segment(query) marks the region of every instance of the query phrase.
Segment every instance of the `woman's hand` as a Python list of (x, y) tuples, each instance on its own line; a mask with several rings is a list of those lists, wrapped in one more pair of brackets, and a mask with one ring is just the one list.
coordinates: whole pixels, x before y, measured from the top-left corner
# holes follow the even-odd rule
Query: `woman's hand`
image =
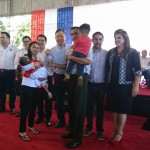
[(138, 96), (137, 95), (139, 92), (139, 86), (134, 85), (132, 89), (132, 97)]

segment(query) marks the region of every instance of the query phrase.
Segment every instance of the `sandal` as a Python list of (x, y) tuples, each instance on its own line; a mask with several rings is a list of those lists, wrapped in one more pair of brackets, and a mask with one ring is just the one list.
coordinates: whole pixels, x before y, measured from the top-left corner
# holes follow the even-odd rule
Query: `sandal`
[(39, 131), (37, 130), (33, 127), (28, 127), (29, 132), (30, 131), (34, 134), (39, 134)]
[(30, 140), (29, 136), (25, 134), (26, 135), (21, 135), (21, 133), (19, 133), (20, 138), (24, 141), (30, 141)]
[(116, 132), (113, 132), (113, 133), (109, 139), (110, 140), (115, 138), (116, 134)]

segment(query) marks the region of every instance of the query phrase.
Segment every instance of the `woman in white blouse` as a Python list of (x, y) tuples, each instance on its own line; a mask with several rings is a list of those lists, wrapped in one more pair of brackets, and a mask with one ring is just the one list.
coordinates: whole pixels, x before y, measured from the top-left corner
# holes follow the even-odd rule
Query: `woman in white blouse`
[[(40, 96), (40, 88), (38, 88), (36, 83), (34, 79), (30, 78), (23, 77), (22, 81), (21, 104), (20, 124), (19, 129), (19, 134), (20, 138), (24, 141), (29, 141), (30, 139), (26, 133), (26, 121), (28, 118), (28, 127), (29, 131), (30, 131), (34, 134), (38, 134), (39, 132), (34, 127), (34, 120), (36, 109), (37, 102)], [(31, 42), (29, 45), (27, 56), (30, 60), (32, 60), (37, 59), (37, 55), (39, 51), (40, 46), (39, 45), (37, 42)], [(25, 71), (27, 71), (35, 67), (40, 67), (40, 63), (39, 63), (35, 62), (37, 63), (32, 63), (23, 67), (22, 69)]]

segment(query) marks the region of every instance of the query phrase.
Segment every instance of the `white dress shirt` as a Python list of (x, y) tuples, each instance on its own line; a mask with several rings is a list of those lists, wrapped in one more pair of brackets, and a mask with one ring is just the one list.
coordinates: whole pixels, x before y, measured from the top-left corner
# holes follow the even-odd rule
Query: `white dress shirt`
[[(67, 44), (62, 48), (57, 45), (51, 49), (51, 53), (48, 55), (47, 60), (48, 62), (53, 61), (57, 64), (66, 64), (67, 63), (66, 60), (66, 52), (70, 46), (71, 45), (67, 45)], [(66, 69), (64, 68), (65, 69), (59, 68), (55, 68), (54, 71), (56, 74), (60, 74), (61, 75), (65, 73)]]
[(45, 52), (47, 49), (42, 50), (44, 51), (38, 53), (37, 56), (38, 59), (43, 62), (45, 67), (46, 67), (48, 74), (48, 76), (52, 76), (54, 73), (54, 68), (53, 67), (49, 67), (48, 64), (47, 60), (46, 62), (47, 56)]
[(17, 67), (19, 64), (19, 62), (20, 58), (26, 54), (27, 54), (27, 50), (24, 48), (21, 49), (17, 51), (14, 63), (15, 63), (15, 69), (17, 69)]
[(1, 46), (0, 44), (0, 69), (13, 70), (15, 70), (15, 66), (14, 62), (17, 51), (18, 50), (14, 45), (10, 44), (9, 44), (7, 48), (3, 48), (2, 44)]
[(105, 69), (106, 59), (108, 51), (107, 51), (103, 49), (102, 49), (98, 51), (95, 51), (92, 47), (92, 51), (93, 55), (92, 56), (91, 69), (89, 77), (89, 82), (96, 83), (101, 83), (105, 82)]
[(150, 64), (150, 58), (144, 58), (140, 57), (141, 67), (146, 69), (149, 68), (150, 68), (149, 62)]
[(36, 55), (38, 59), (39, 60), (45, 64), (46, 55), (45, 51), (48, 49), (45, 49), (41, 52), (40, 52)]

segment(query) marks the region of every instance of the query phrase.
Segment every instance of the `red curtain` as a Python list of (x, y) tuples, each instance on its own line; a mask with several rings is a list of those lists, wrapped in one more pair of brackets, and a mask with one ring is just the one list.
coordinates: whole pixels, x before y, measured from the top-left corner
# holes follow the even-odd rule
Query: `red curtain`
[(40, 34), (44, 34), (44, 28), (45, 14), (45, 10), (41, 10), (39, 11), (32, 11), (31, 27), (31, 35), (32, 41), (36, 41), (37, 40), (37, 36)]

